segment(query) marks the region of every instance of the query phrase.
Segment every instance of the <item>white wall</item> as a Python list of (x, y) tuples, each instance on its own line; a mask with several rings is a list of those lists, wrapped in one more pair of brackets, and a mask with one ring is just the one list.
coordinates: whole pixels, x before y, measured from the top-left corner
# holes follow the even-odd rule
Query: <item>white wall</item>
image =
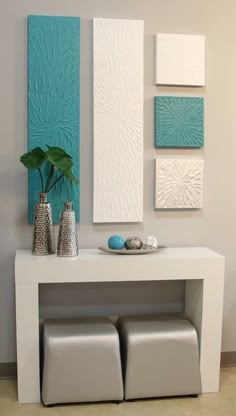
[[(27, 223), (27, 173), (19, 162), (19, 156), (27, 149), (27, 28), (26, 15), (31, 14), (68, 15), (81, 16), (81, 223), (78, 227), (80, 247), (93, 247), (104, 243), (112, 233), (121, 233), (127, 236), (134, 233), (143, 236), (151, 233), (159, 236), (161, 243), (170, 246), (189, 246), (206, 245), (226, 255), (226, 275), (223, 347), (224, 351), (236, 350), (236, 340), (235, 317), (236, 313), (235, 278), (236, 261), (235, 250), (236, 217), (235, 213), (236, 195), (235, 179), (236, 131), (236, 56), (235, 49), (236, 29), (235, 25), (236, 5), (235, 0), (174, 0), (98, 0), (40, 0), (0, 0), (0, 46), (1, 54), (0, 77), (0, 124), (1, 128), (0, 181), (1, 208), (0, 223), (0, 362), (10, 362), (15, 360), (14, 283), (14, 253), (16, 248), (30, 248), (32, 229)], [(92, 57), (91, 20), (94, 16), (101, 17), (145, 19), (145, 42), (144, 163), (144, 224), (124, 225), (92, 225)], [(154, 87), (153, 61), (154, 37), (155, 32), (205, 34), (207, 57), (206, 87), (202, 89)], [(153, 134), (153, 96), (158, 94), (192, 94), (205, 96), (205, 148), (198, 150), (155, 150)], [(154, 159), (157, 154), (164, 156), (203, 156), (205, 160), (205, 196), (204, 209), (199, 211), (154, 212)], [(54, 310), (77, 302), (70, 288), (62, 287), (56, 290), (43, 288), (41, 295), (43, 309), (50, 312), (50, 303)], [(164, 288), (165, 301), (180, 308), (183, 300), (183, 284), (172, 287)], [(142, 303), (153, 302), (152, 287), (143, 298), (139, 296), (143, 288), (127, 288), (124, 304), (128, 303), (127, 292), (132, 298), (131, 303)], [(115, 299), (118, 293), (122, 301), (122, 288), (117, 291), (107, 288), (106, 293), (106, 304)], [(83, 293), (91, 303), (96, 304), (98, 294), (89, 287)], [(100, 292), (98, 304), (102, 305), (105, 296)]]

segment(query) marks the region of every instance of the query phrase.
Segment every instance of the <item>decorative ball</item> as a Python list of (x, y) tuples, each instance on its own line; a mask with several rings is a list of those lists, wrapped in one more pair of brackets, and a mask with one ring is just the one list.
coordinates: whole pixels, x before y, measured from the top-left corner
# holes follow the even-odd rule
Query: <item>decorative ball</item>
[(114, 235), (110, 237), (108, 241), (108, 245), (110, 249), (118, 250), (119, 249), (123, 249), (125, 246), (125, 241), (123, 237), (119, 235)]
[(157, 249), (158, 247), (158, 241), (156, 237), (152, 236), (149, 236), (145, 238), (142, 243), (142, 248), (145, 249)]
[(141, 249), (142, 245), (142, 242), (140, 238), (135, 236), (131, 236), (126, 239), (125, 244), (126, 249), (130, 250), (134, 250)]

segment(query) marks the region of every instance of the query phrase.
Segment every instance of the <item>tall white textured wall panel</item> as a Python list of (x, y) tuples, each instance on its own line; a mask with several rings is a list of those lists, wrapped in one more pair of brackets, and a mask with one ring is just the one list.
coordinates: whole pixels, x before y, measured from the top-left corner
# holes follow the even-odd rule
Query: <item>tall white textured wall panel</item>
[(94, 187), (93, 222), (141, 222), (143, 218), (143, 22), (132, 20), (106, 19), (93, 19), (93, 26), (94, 107)]

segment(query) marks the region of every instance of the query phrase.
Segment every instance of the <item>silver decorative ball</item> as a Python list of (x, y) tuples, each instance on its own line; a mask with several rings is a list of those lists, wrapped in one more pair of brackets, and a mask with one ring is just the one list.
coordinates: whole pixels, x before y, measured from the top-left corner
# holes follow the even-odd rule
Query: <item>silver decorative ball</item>
[(131, 236), (126, 239), (125, 244), (126, 249), (130, 250), (134, 250), (141, 249), (142, 245), (142, 242), (140, 238), (135, 236)]
[(157, 249), (158, 247), (158, 241), (156, 237), (152, 236), (149, 236), (145, 238), (142, 243), (142, 248), (145, 249)]

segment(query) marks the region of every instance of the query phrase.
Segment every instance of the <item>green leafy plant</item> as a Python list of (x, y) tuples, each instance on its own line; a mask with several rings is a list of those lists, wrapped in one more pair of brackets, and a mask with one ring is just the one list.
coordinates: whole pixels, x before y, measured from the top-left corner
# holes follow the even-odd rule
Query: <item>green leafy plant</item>
[[(79, 180), (75, 177), (72, 171), (73, 164), (72, 157), (65, 152), (62, 148), (58, 147), (51, 147), (47, 145), (48, 150), (46, 152), (39, 147), (34, 148), (33, 150), (29, 152), (24, 154), (20, 157), (20, 161), (26, 168), (31, 169), (37, 169), (40, 177), (41, 183), (41, 192), (48, 193), (64, 176), (73, 183), (79, 184)], [(42, 168), (45, 163), (49, 164), (49, 169), (45, 184), (43, 178)], [(59, 176), (56, 175), (56, 171), (60, 172)]]

